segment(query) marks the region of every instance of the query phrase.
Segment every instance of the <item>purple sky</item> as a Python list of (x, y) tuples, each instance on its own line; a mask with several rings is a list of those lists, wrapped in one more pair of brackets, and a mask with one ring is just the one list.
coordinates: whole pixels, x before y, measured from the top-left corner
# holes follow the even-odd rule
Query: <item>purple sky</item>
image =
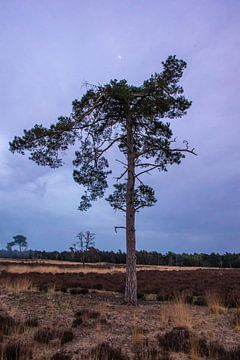
[(161, 71), (161, 62), (172, 53), (188, 62), (188, 66), (183, 81), (186, 96), (194, 102), (185, 118), (173, 121), (175, 134), (181, 139), (188, 139), (197, 150), (198, 157), (191, 156), (179, 166), (173, 166), (168, 173), (151, 175), (148, 184), (155, 188), (158, 201), (153, 208), (142, 210), (137, 219), (138, 249), (183, 252), (240, 251), (240, 165), (240, 103), (239, 99), (240, 89), (240, 2), (236, 0), (170, 0), (166, 1), (152, 0), (94, 0), (90, 1), (44, 0), (0, 0), (0, 107), (1, 111), (0, 132), (0, 249), (18, 233), (26, 235), (32, 248), (62, 250), (68, 248), (79, 231), (89, 230), (96, 233), (96, 246), (103, 249), (125, 249), (124, 234), (121, 230), (115, 236), (114, 225), (124, 225), (124, 217), (119, 213), (115, 213), (104, 200), (96, 203), (90, 211), (82, 213), (76, 210), (83, 190), (72, 180), (72, 167), (70, 161), (62, 168), (55, 170), (40, 167), (20, 155), (12, 155), (8, 150), (8, 142), (16, 135), (22, 134), (23, 128), (30, 128), (36, 123), (47, 125), (56, 120), (59, 115), (68, 115), (71, 110), (71, 102), (83, 94), (82, 85), (85, 80), (91, 83), (107, 83), (111, 78), (125, 79), (134, 84), (140, 84), (153, 73)]

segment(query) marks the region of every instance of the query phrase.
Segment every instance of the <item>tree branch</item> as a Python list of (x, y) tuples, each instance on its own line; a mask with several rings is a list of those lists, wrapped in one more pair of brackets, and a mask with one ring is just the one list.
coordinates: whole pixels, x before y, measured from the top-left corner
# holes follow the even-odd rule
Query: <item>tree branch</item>
[(117, 233), (117, 229), (126, 229), (126, 227), (124, 226), (114, 226), (115, 232), (116, 233)]

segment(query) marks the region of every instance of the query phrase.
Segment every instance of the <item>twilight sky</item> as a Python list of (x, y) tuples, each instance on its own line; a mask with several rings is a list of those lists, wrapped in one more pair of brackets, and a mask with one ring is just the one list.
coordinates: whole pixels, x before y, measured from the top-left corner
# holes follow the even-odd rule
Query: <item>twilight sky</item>
[(122, 213), (115, 213), (104, 200), (96, 202), (88, 212), (81, 213), (77, 209), (83, 189), (73, 182), (72, 175), (71, 157), (67, 156), (65, 166), (56, 170), (40, 167), (23, 156), (10, 154), (7, 143), (16, 135), (21, 135), (24, 128), (30, 128), (36, 123), (47, 125), (55, 121), (59, 115), (68, 115), (71, 111), (71, 102), (83, 94), (82, 84), (86, 81), (97, 84), (108, 82), (111, 78), (126, 79), (131, 83), (139, 85), (153, 73), (161, 71), (161, 62), (172, 53), (188, 62), (188, 66), (182, 81), (186, 97), (194, 102), (186, 117), (172, 121), (175, 134), (180, 139), (187, 139), (196, 149), (198, 156), (190, 156), (179, 166), (170, 167), (168, 173), (157, 173), (149, 177), (148, 184), (155, 188), (158, 201), (154, 207), (142, 210), (137, 217), (138, 249), (183, 252), (240, 251), (240, 118), (240, 65), (240, 0), (120, 0), (40, 0), (0, 0), (0, 107), (1, 111), (0, 128), (0, 249), (18, 233), (26, 235), (31, 248), (65, 250), (73, 243), (78, 232), (88, 230), (96, 232), (96, 247), (103, 249), (125, 249), (124, 231), (114, 234), (114, 225), (125, 225)]

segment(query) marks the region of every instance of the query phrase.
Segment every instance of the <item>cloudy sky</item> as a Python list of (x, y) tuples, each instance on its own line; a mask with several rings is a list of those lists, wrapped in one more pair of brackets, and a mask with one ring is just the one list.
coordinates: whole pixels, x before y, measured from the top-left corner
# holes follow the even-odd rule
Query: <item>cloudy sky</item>
[(153, 73), (161, 71), (161, 62), (172, 53), (188, 62), (183, 81), (186, 97), (192, 100), (193, 104), (185, 118), (173, 121), (174, 134), (180, 139), (187, 139), (196, 149), (198, 156), (190, 156), (179, 166), (174, 166), (166, 173), (149, 176), (149, 185), (155, 186), (158, 202), (153, 208), (142, 210), (137, 219), (138, 249), (183, 252), (240, 251), (240, 193), (239, 188), (240, 166), (240, 80), (240, 4), (239, 0), (87, 0), (10, 0), (0, 0), (0, 107), (1, 111), (0, 128), (0, 249), (16, 234), (23, 234), (27, 236), (31, 248), (64, 250), (68, 248), (79, 231), (89, 230), (96, 233), (96, 247), (103, 249), (125, 249), (123, 230), (114, 235), (114, 225), (124, 225), (124, 216), (114, 212), (104, 200), (95, 203), (90, 211), (82, 213), (77, 210), (82, 190), (72, 179), (71, 158), (66, 157), (66, 166), (55, 170), (39, 167), (24, 156), (10, 154), (7, 143), (16, 135), (21, 135), (24, 128), (30, 128), (36, 123), (47, 125), (55, 121), (59, 115), (68, 115), (71, 111), (71, 102), (83, 94), (82, 84), (86, 81), (97, 84), (108, 82), (111, 78), (126, 79), (131, 83), (139, 85)]

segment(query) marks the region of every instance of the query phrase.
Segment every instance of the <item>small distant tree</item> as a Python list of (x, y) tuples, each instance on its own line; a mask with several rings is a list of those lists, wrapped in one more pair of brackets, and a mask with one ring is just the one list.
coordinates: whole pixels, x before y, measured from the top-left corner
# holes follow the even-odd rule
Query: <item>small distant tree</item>
[(17, 236), (13, 236), (14, 241), (8, 242), (6, 247), (8, 251), (12, 251), (14, 247), (17, 247), (19, 252), (20, 252), (20, 256), (22, 256), (22, 252), (27, 250), (28, 245), (27, 242), (27, 238), (25, 236), (21, 235), (15, 235)]
[(80, 253), (83, 266), (84, 266), (85, 262), (85, 253), (95, 246), (95, 233), (92, 233), (89, 231), (84, 232), (77, 233), (79, 234), (76, 236), (78, 239), (78, 241), (70, 246), (70, 248), (69, 248), (73, 255), (75, 253)]

